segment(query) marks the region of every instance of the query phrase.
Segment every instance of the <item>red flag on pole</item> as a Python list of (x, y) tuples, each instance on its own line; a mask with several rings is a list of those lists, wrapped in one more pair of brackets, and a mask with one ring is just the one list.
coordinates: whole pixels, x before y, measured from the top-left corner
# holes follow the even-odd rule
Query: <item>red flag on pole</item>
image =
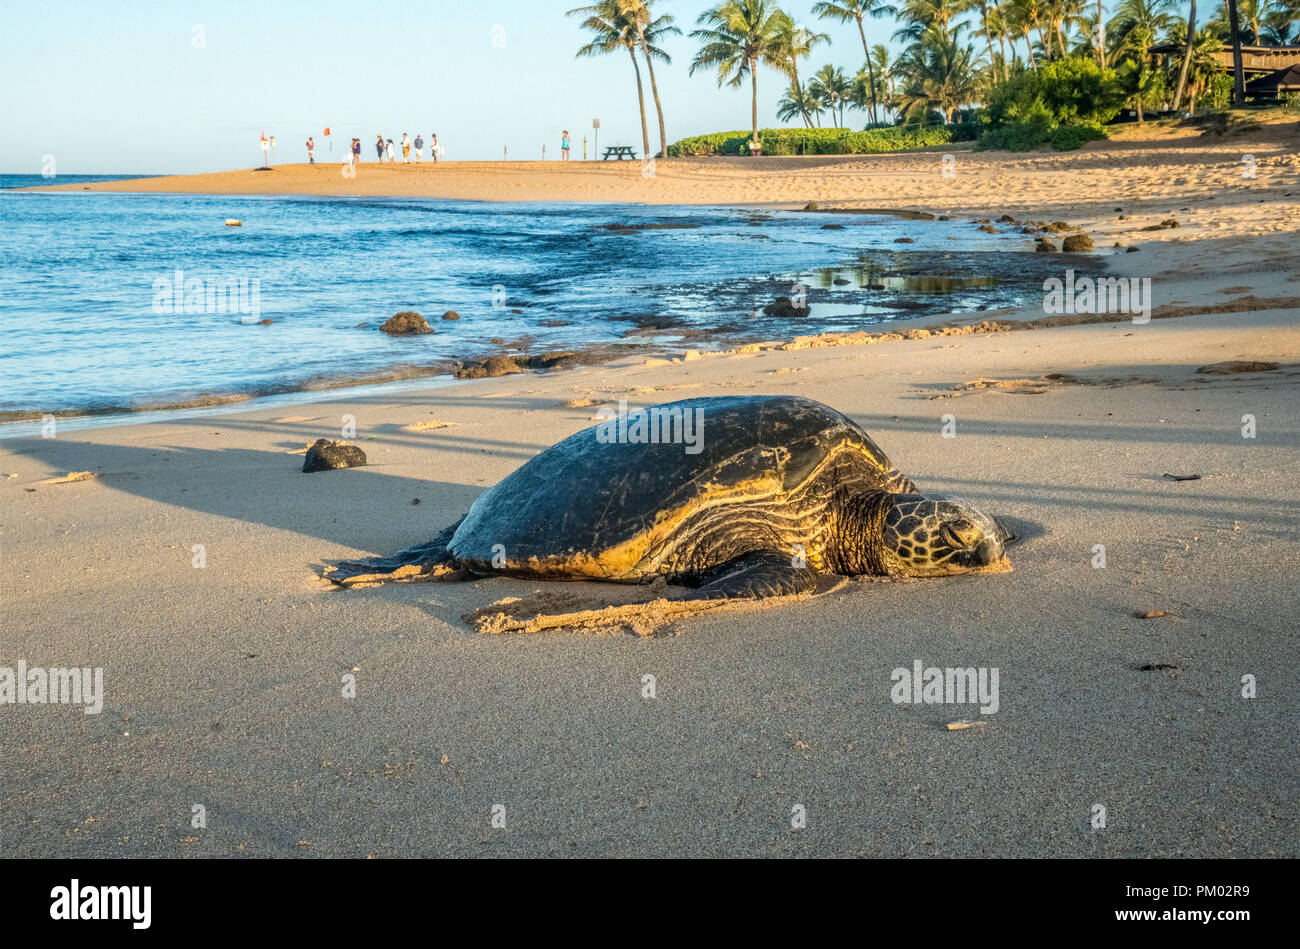
[(330, 134), (330, 128), (326, 127), (324, 130), (323, 134), (328, 137)]

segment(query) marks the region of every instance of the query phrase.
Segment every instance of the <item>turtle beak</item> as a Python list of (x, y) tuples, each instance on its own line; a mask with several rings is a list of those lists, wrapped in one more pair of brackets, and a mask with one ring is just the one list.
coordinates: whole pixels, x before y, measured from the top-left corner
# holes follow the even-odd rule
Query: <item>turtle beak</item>
[(1001, 558), (1003, 554), (1003, 545), (1000, 539), (985, 538), (976, 550), (976, 555), (978, 562), (981, 566), (988, 565)]

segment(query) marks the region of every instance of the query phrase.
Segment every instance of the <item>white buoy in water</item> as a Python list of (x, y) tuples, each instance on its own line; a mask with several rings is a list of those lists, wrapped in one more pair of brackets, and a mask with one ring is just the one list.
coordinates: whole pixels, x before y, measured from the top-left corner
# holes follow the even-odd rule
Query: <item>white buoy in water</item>
[(226, 226), (237, 227), (242, 226), (242, 221), (236, 219), (230, 218), (225, 220)]

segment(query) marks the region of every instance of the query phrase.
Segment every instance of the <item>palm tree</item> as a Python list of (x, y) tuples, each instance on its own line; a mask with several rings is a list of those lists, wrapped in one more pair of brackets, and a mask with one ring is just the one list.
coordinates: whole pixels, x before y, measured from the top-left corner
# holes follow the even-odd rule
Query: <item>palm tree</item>
[(1300, 45), (1300, 2), (1292, 1), (1291, 9), (1282, 8), (1272, 12), (1267, 18), (1257, 40), (1260, 44), (1278, 46), (1293, 46)]
[(1173, 99), (1172, 107), (1175, 112), (1179, 110), (1186, 85), (1188, 72), (1191, 61), (1195, 36), (1196, 0), (1190, 0), (1190, 6), (1186, 29), (1187, 37)]
[(1226, 0), (1228, 11), (1230, 33), (1233, 55), (1234, 88), (1232, 99), (1233, 107), (1240, 108), (1244, 103), (1244, 79), (1241, 46), (1241, 38), (1238, 17), (1237, 0)]
[(810, 80), (809, 91), (827, 105), (838, 127), (843, 127), (843, 113), (844, 107), (852, 92), (851, 85), (840, 68), (826, 65)]
[(872, 124), (878, 123), (878, 101), (877, 90), (870, 50), (865, 35), (863, 20), (868, 15), (875, 18), (896, 13), (895, 9), (883, 0), (821, 0), (812, 6), (812, 13), (822, 19), (832, 18), (843, 24), (852, 20), (856, 22), (864, 50), (870, 86)]
[(665, 15), (655, 18), (649, 8), (655, 0), (615, 0), (620, 12), (634, 23), (639, 45), (646, 62), (659, 125), (660, 150), (659, 157), (666, 157), (666, 138), (663, 112), (657, 88), (650, 43), (653, 36), (661, 36), (681, 33), (672, 23), (674, 19), (671, 15)]
[(1031, 29), (1035, 28), (1043, 13), (1039, 0), (1008, 0), (1007, 17), (1009, 31), (1013, 31), (1013, 35), (1019, 35), (1025, 42), (1031, 67), (1036, 71), (1037, 64), (1030, 35)]
[(996, 59), (994, 55), (992, 44), (992, 29), (990, 13), (987, 0), (975, 0), (980, 13), (980, 21), (986, 40), (988, 51), (990, 65), (996, 70)]
[[(830, 43), (830, 37), (823, 33), (814, 33), (788, 19), (780, 25), (779, 42), (782, 52), (789, 64), (789, 71), (794, 89), (798, 94), (793, 101), (803, 102), (805, 98), (802, 94), (802, 87), (798, 73), (798, 58), (809, 56), (813, 47), (819, 43)], [(801, 113), (808, 126), (812, 127), (811, 115), (807, 113)]]
[[(578, 50), (576, 59), (612, 52), (621, 48), (627, 50), (635, 70), (643, 140), (643, 154), (648, 155), (650, 148), (641, 75), (636, 53), (639, 45), (639, 39), (635, 25), (623, 12), (617, 0), (603, 0), (595, 4), (567, 11), (568, 16), (586, 15), (581, 27), (594, 34), (593, 40)], [(653, 54), (666, 61), (668, 57), (663, 51), (652, 48)]]
[(1167, 30), (1175, 21), (1170, 12), (1174, 0), (1123, 0), (1116, 9), (1116, 14), (1112, 23), (1115, 27), (1115, 38), (1121, 51), (1133, 52), (1145, 59), (1160, 33)]
[(1155, 86), (1154, 83), (1157, 73), (1151, 70), (1147, 59), (1143, 57), (1126, 59), (1117, 70), (1117, 77), (1127, 97), (1126, 101), (1136, 109), (1139, 126), (1144, 122), (1143, 102)]
[(796, 115), (801, 116), (807, 124), (809, 128), (820, 127), (820, 121), (814, 127), (814, 117), (819, 117), (824, 108), (822, 101), (807, 89), (801, 89), (792, 84), (786, 95), (779, 101), (777, 115), (783, 121), (788, 121)]
[(950, 32), (943, 24), (934, 21), (923, 33), (919, 39), (896, 64), (896, 70), (905, 78), (898, 100), (900, 110), (909, 116), (927, 116), (931, 109), (942, 111), (946, 123), (951, 124), (954, 112), (978, 99), (979, 81), (976, 72), (976, 59), (972, 47), (959, 45), (960, 25)]
[(892, 73), (892, 61), (887, 47), (882, 44), (876, 44), (872, 46), (870, 60), (872, 61), (882, 89), (887, 90), (890, 95), (895, 93), (894, 77)]
[(729, 0), (700, 15), (698, 22), (703, 27), (692, 31), (691, 36), (705, 42), (692, 61), (689, 72), (693, 74), (697, 69), (711, 67), (717, 69), (719, 85), (740, 86), (748, 75), (752, 89), (752, 115), (753, 145), (758, 144), (757, 70), (760, 63), (771, 66), (784, 73), (788, 68), (782, 52), (780, 38), (789, 20), (788, 16), (765, 0)]
[[(1195, 113), (1197, 100), (1205, 93), (1212, 90), (1216, 79), (1223, 74), (1219, 59), (1224, 48), (1224, 43), (1212, 26), (1208, 26), (1192, 34), (1192, 54), (1188, 71), (1186, 91), (1189, 111)], [(1187, 38), (1185, 34), (1186, 24), (1180, 20), (1172, 26), (1168, 38), (1169, 42), (1186, 46)]]

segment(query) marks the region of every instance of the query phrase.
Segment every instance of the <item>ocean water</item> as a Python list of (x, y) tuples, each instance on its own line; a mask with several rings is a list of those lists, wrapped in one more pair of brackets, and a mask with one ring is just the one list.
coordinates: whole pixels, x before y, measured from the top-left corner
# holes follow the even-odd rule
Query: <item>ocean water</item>
[[(705, 348), (814, 332), (856, 329), (903, 317), (960, 315), (1028, 303), (1041, 296), (1043, 273), (1061, 270), (1019, 233), (983, 234), (970, 221), (914, 221), (886, 216), (583, 204), (491, 204), (442, 200), (22, 192), (0, 190), (0, 334), (0, 412), (22, 412), (157, 408), (203, 397), (284, 392), (419, 373), (447, 373), (459, 361), (492, 353), (668, 344)], [(423, 313), (436, 333), (395, 339), (377, 329), (386, 318), (405, 309)], [(765, 316), (761, 309), (792, 289), (810, 304), (806, 316)], [(49, 183), (38, 176), (6, 176), (0, 187)], [(460, 313), (458, 322), (438, 318), (447, 309)]]

